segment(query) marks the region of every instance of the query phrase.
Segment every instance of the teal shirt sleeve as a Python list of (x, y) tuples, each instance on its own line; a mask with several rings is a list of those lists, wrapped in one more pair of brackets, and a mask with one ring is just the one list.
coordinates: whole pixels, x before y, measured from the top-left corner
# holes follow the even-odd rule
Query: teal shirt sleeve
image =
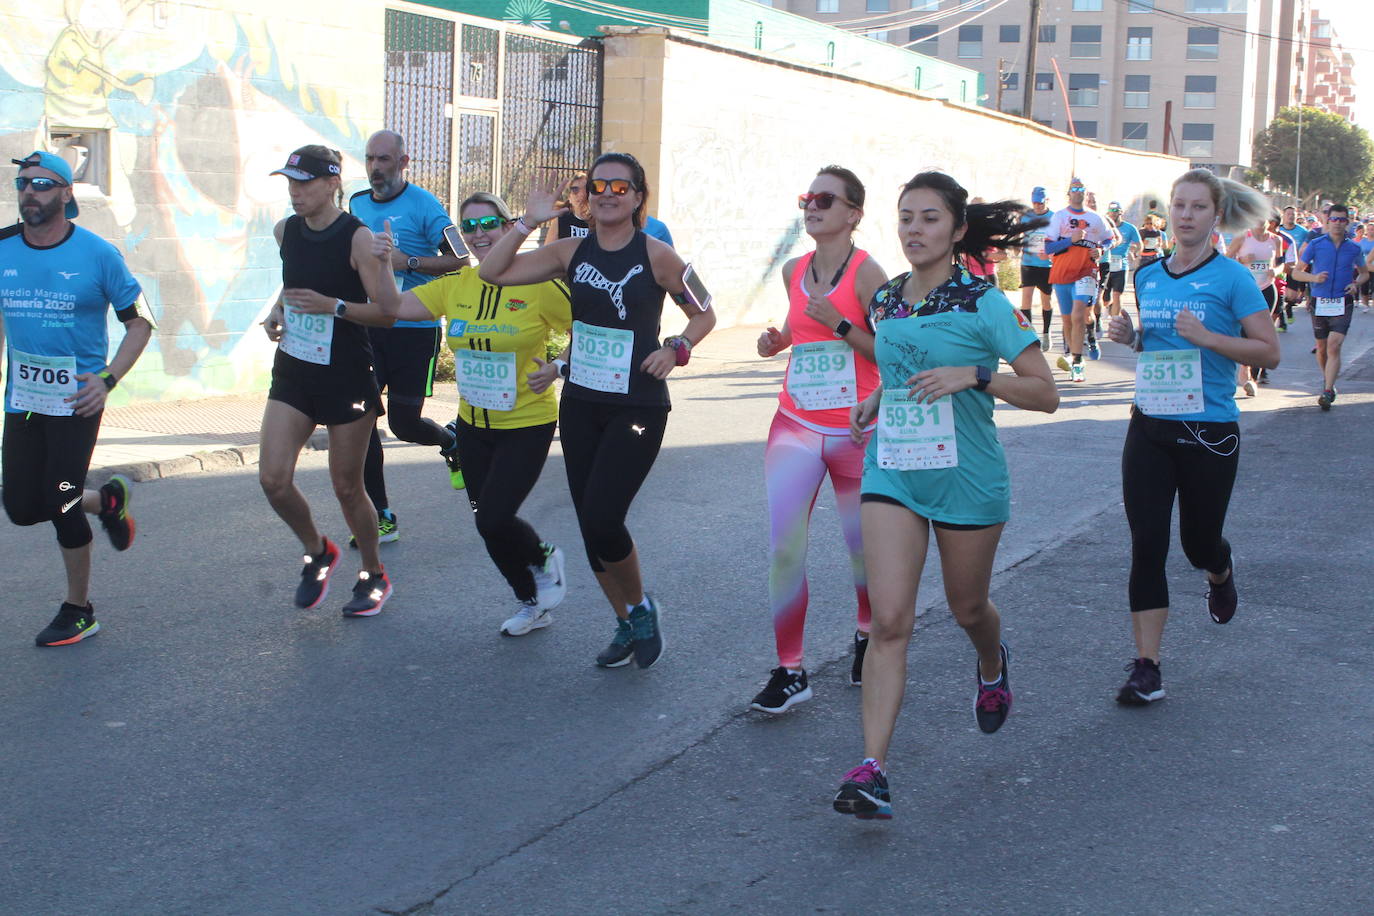
[(1011, 363), (1029, 346), (1039, 346), (1039, 337), (1025, 317), (999, 289), (990, 289), (980, 298), (978, 307), (983, 326), (983, 335), (991, 357)]

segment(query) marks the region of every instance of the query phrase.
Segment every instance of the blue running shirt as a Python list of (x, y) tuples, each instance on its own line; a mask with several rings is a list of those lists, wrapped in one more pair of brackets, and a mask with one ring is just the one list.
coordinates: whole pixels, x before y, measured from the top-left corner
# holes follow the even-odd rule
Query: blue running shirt
[[(401, 193), (386, 201), (375, 201), (369, 189), (356, 193), (349, 199), (349, 211), (373, 231), (381, 232), (387, 219), (391, 221), (395, 245), (400, 251), (419, 257), (431, 257), (437, 254), (443, 239), (443, 230), (454, 224), (441, 203), (429, 191), (408, 182)], [(401, 291), (407, 291), (430, 281), (435, 278), (417, 271), (404, 270), (394, 272)], [(395, 327), (438, 327), (438, 322), (398, 321)]]
[[(1032, 267), (1051, 267), (1051, 262), (1045, 251), (1045, 246), (1048, 241), (1048, 227), (1040, 227), (1025, 234), (1021, 258), (1021, 266)], [(1044, 214), (1036, 214), (1032, 210), (1023, 215), (1021, 220), (1023, 224), (1039, 219), (1050, 219), (1054, 214), (1047, 209)]]
[(1127, 256), (1131, 244), (1142, 245), (1143, 241), (1137, 228), (1129, 222), (1124, 221), (1116, 227), (1122, 238), (1121, 243), (1110, 249), (1110, 254), (1123, 258)]

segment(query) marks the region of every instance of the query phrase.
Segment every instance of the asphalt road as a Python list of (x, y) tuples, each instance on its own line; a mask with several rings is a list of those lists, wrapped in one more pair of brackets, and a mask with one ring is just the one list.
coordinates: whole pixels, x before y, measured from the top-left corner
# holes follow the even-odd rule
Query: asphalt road
[[(1130, 355), (1113, 346), (1052, 418), (998, 408), (1016, 493), (993, 588), (1013, 651), (1014, 715), (996, 737), (978, 734), (970, 714), (973, 653), (943, 608), (937, 564), (928, 563), (907, 699), (890, 761), (897, 818), (886, 825), (838, 817), (828, 807), (837, 778), (861, 757), (857, 690), (846, 686), (853, 597), (829, 494), (813, 521), (808, 659), (817, 698), (776, 720), (744, 711), (775, 661), (766, 603), (767, 532), (760, 459), (782, 364), (748, 359), (745, 333), (702, 348), (679, 380), (665, 450), (630, 519), (651, 585), (665, 606), (666, 658), (651, 671), (594, 669), (591, 659), (611, 636), (611, 616), (585, 567), (556, 449), (524, 515), (568, 552), (572, 592), (551, 627), (517, 640), (496, 633), (513, 606), (441, 464), (423, 449), (388, 448), (389, 479), (403, 540), (384, 549), (397, 593), (375, 620), (340, 619), (350, 565), (323, 609), (305, 614), (291, 607), (299, 549), (268, 508), (251, 470), (171, 478), (137, 488), (138, 543), (124, 556), (97, 545), (95, 602), (104, 632), (73, 649), (37, 650), (31, 641), (61, 600), (50, 532), (0, 527), (9, 599), (0, 618), (0, 911), (26, 914), (807, 912), (1286, 913), (1372, 910), (1369, 773), (1374, 744), (1361, 704), (1369, 692), (1371, 495), (1363, 473), (1374, 442), (1374, 361), (1359, 361), (1331, 413), (1318, 412), (1306, 332), (1284, 336), (1285, 364), (1261, 398), (1245, 404), (1242, 471), (1227, 530), (1237, 549), (1241, 612), (1224, 628), (1205, 618), (1202, 577), (1173, 552), (1174, 607), (1163, 668), (1169, 699), (1146, 710), (1121, 710), (1111, 700), (1131, 653), (1124, 592), (1129, 540), (1120, 508), (1118, 458), (1130, 393)], [(330, 534), (346, 537), (320, 454), (306, 454), (298, 477)], [(1351, 354), (1369, 346), (1359, 316)]]

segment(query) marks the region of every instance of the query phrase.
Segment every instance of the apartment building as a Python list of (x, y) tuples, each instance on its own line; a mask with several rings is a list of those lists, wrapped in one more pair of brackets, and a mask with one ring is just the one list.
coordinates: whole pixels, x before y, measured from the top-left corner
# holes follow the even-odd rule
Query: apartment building
[(875, 36), (982, 71), (989, 96), (983, 103), (1011, 113), (1024, 114), (1026, 83), (1031, 82), (1031, 117), (1048, 126), (1107, 144), (1175, 153), (1221, 173), (1251, 164), (1253, 138), (1293, 96), (1312, 97), (1308, 84), (1332, 85), (1336, 102), (1344, 98), (1339, 80), (1344, 65), (1339, 56), (1319, 65), (1316, 53), (1302, 54), (1304, 33), (1293, 26), (1310, 21), (1314, 38), (1317, 20), (1307, 16), (1308, 0), (1041, 0), (1034, 73), (1026, 73), (1030, 0), (774, 0), (770, 5)]
[(1311, 16), (1303, 96), (1305, 103), (1352, 120), (1355, 100), (1355, 84), (1352, 71), (1354, 64), (1352, 55), (1344, 49), (1329, 20), (1323, 18), (1318, 10), (1314, 9)]

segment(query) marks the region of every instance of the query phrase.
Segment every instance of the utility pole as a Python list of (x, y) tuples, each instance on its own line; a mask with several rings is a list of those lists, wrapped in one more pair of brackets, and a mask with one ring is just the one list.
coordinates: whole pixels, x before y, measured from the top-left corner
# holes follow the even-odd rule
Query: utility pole
[(1033, 120), (1033, 102), (1035, 87), (1035, 74), (1040, 12), (1040, 0), (1030, 0), (1030, 6), (1026, 62), (1026, 68), (1023, 97), (1024, 96), (1022, 116), (1029, 120)]
[(1172, 100), (1166, 100), (1164, 112), (1163, 143), (1162, 152), (1167, 156), (1170, 151), (1170, 143), (1172, 128)]
[(1002, 110), (1002, 103), (1005, 80), (1005, 59), (999, 58), (997, 64), (996, 110), (1000, 113)]
[(1293, 194), (1297, 201), (1297, 205), (1301, 206), (1302, 198), (1300, 194), (1301, 154), (1303, 112), (1301, 90), (1298, 91), (1298, 119), (1296, 149), (1295, 176)]

